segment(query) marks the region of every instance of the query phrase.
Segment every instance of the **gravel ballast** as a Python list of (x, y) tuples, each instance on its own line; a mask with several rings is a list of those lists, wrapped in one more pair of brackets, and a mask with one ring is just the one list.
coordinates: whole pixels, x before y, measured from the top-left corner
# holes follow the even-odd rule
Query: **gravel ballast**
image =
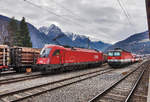
[(106, 69), (109, 69), (109, 66), (105, 66), (101, 67), (92, 69), (82, 70), (74, 72), (69, 72), (58, 74), (51, 75), (44, 77), (38, 78), (36, 79), (23, 81), (9, 84), (1, 85), (0, 88), (0, 94), (2, 93), (15, 91), (30, 87), (31, 87), (43, 84), (56, 81), (67, 78), (83, 74), (84, 73), (92, 72), (94, 71)]
[(129, 67), (117, 69), (114, 71), (113, 71), (110, 73), (103, 74), (93, 78), (86, 80), (79, 82), (81, 83), (77, 83), (55, 90), (51, 91), (41, 95), (25, 100), (23, 101), (34, 102), (85, 102), (92, 98), (93, 96), (100, 92), (101, 92), (108, 87), (113, 83), (118, 80), (122, 77), (124, 72), (127, 72), (131, 70), (132, 69), (137, 68), (138, 65), (140, 65), (140, 63), (136, 63), (136, 64), (128, 66)]

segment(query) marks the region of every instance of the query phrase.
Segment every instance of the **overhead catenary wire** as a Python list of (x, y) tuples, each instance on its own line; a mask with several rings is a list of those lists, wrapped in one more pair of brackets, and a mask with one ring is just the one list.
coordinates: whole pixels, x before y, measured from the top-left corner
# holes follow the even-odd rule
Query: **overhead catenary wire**
[(134, 31), (135, 34), (136, 32), (136, 30), (134, 28), (134, 24), (132, 22), (129, 14), (125, 7), (123, 5), (121, 1), (119, 0), (117, 0), (119, 5), (127, 18), (129, 24), (133, 27)]
[[(77, 20), (82, 19), (80, 18), (84, 18), (80, 16), (72, 11), (71, 10), (60, 3), (59, 3), (54, 0), (50, 0), (60, 7), (69, 13), (76, 18), (73, 19)], [(91, 21), (90, 23), (92, 23)], [(85, 18), (84, 19), (85, 21)], [(87, 21), (88, 21), (88, 20), (87, 19)]]
[[(28, 0), (23, 0), (28, 3), (29, 3), (29, 4), (41, 9), (45, 10), (51, 14), (56, 16), (57, 17), (62, 19), (66, 22), (67, 22), (78, 25), (79, 26), (85, 27), (87, 25), (84, 25), (84, 26), (79, 23), (75, 22), (74, 19), (70, 18), (69, 18), (66, 16), (58, 14), (46, 7), (41, 6), (32, 2)], [(119, 5), (123, 11), (125, 15), (127, 18), (129, 24), (134, 28), (134, 26), (129, 15), (127, 11), (123, 6), (123, 5), (120, 0), (117, 0), (119, 4)], [(52, 0), (54, 2), (62, 8), (66, 10), (66, 11), (71, 13), (74, 14), (73, 12), (64, 6), (59, 3), (55, 2), (56, 1)], [(135, 30), (134, 32), (136, 32)]]
[(51, 1), (66, 11), (71, 14), (74, 18), (74, 20), (77, 20), (82, 19), (83, 21), (83, 19), (91, 23), (93, 23), (91, 21), (87, 20), (85, 19), (87, 18), (84, 18), (70, 10), (70, 9), (66, 7), (60, 3), (56, 2), (55, 0), (51, 0)]
[(119, 0), (120, 2), (123, 6), (125, 11), (130, 18), (132, 16), (129, 14), (127, 9), (125, 5), (125, 4), (126, 3), (121, 0)]
[(49, 9), (44, 7), (44, 8), (41, 6), (29, 1), (30, 0), (23, 0), (26, 2), (31, 5), (41, 9), (44, 10), (45, 10), (51, 14), (58, 17), (59, 18), (64, 19), (62, 20), (66, 20), (64, 21), (69, 23), (70, 21), (70, 23), (78, 25), (84, 27), (82, 25), (74, 21), (67, 17), (65, 17), (62, 15), (60, 15), (54, 12)]
[(50, 0), (53, 2), (57, 5), (65, 10), (70, 13), (74, 16), (78, 18), (81, 18), (78, 16), (73, 12), (72, 11), (61, 4), (55, 1), (56, 0)]
[(123, 1), (119, 1), (124, 5), (124, 8), (127, 13), (129, 18), (132, 20), (133, 24), (135, 24), (135, 22), (133, 20), (131, 15), (129, 14), (124, 2)]

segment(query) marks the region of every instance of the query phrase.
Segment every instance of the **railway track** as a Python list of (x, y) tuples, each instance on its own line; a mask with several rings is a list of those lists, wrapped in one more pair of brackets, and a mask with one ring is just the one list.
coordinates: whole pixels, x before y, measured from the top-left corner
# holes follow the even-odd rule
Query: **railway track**
[(68, 78), (62, 79), (57, 81), (51, 82), (45, 84), (39, 85), (32, 87), (27, 88), (15, 91), (10, 92), (6, 92), (0, 95), (0, 97), (1, 101), (8, 102), (8, 101), (11, 102), (19, 101), (33, 96), (39, 95), (48, 91), (50, 91), (61, 88), (62, 87), (66, 87), (64, 86), (70, 85), (74, 83), (76, 83), (90, 78), (95, 77), (102, 74), (107, 73), (114, 70), (115, 69), (102, 69), (104, 70), (100, 70), (93, 72), (91, 72), (80, 75), (75, 76)]
[(139, 83), (139, 82), (141, 79), (144, 73), (147, 69), (145, 68), (147, 68), (148, 64), (146, 64), (146, 67), (142, 67), (142, 66), (140, 67), (135, 69), (121, 78), (121, 79), (115, 82), (109, 87), (107, 89), (103, 90), (103, 92), (96, 94), (93, 98), (88, 101), (89, 102), (128, 102), (136, 87)]
[(0, 73), (0, 77), (12, 75), (15, 75), (17, 73), (14, 71), (5, 71), (7, 72), (2, 72)]
[[(19, 77), (14, 77), (14, 78), (3, 78), (3, 79), (0, 79), (0, 85), (4, 85), (4, 84), (10, 84), (10, 83), (21, 82), (21, 81), (32, 80), (32, 79), (41, 78), (41, 77), (46, 77), (50, 75), (43, 75), (41, 73), (31, 74), (31, 75), (24, 75)], [(10, 76), (12, 74), (12, 75), (18, 75), (16, 73), (7, 73)], [(101, 67), (103, 67), (106, 66), (107, 64), (103, 64)], [(7, 75), (1, 77), (4, 77), (7, 76)], [(19, 75), (19, 74), (18, 74)]]
[(144, 73), (140, 81), (139, 82), (139, 83), (135, 89), (129, 100), (131, 102), (150, 102), (147, 100), (148, 96), (148, 91), (149, 81), (150, 69), (150, 65), (149, 63), (148, 68)]

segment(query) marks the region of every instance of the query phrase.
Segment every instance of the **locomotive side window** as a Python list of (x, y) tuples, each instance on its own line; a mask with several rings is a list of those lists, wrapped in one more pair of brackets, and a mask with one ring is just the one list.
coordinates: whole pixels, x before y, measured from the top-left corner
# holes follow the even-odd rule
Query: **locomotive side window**
[(121, 56), (121, 53), (119, 52), (114, 52), (114, 56)]
[(60, 54), (60, 50), (56, 50), (53, 54), (53, 56), (61, 55)]
[(51, 48), (46, 48), (42, 49), (41, 54), (40, 52), (40, 57), (48, 57), (51, 50)]
[(113, 56), (113, 52), (109, 52), (108, 55), (109, 56)]

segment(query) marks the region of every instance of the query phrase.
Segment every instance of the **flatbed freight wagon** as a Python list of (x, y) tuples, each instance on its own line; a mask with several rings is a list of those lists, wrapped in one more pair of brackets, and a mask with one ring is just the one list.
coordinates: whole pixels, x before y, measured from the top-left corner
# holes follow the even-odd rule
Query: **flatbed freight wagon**
[(0, 45), (0, 73), (3, 71), (7, 70), (10, 68), (8, 66), (10, 62), (9, 55), (9, 47), (6, 45)]
[(36, 61), (40, 54), (40, 49), (33, 48), (21, 47), (12, 47), (10, 50), (10, 60), (11, 58), (10, 66), (14, 68), (13, 69), (17, 72), (22, 72), (26, 71), (26, 68), (31, 68), (32, 66), (32, 65), (36, 64)]

